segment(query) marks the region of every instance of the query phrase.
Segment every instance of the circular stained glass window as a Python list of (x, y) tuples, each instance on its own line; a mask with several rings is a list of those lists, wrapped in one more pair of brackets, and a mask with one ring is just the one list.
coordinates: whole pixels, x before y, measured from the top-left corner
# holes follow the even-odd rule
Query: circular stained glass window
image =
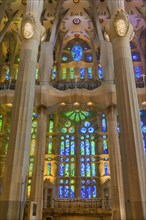
[(93, 127), (89, 127), (88, 130), (89, 133), (94, 133), (94, 128)]
[(91, 123), (87, 121), (84, 123), (85, 127), (89, 127), (91, 124)]
[(69, 133), (73, 134), (75, 131), (76, 130), (72, 127), (71, 126), (68, 130)]
[(61, 131), (61, 133), (67, 133), (67, 128), (62, 128)]
[(83, 55), (83, 51), (82, 47), (78, 44), (73, 46), (71, 51), (73, 60), (77, 62), (81, 60)]
[(65, 124), (66, 127), (70, 127), (71, 126), (71, 122), (69, 121), (68, 120)]
[(85, 132), (86, 134), (87, 129), (84, 127), (83, 126), (80, 130), (80, 132), (84, 134)]

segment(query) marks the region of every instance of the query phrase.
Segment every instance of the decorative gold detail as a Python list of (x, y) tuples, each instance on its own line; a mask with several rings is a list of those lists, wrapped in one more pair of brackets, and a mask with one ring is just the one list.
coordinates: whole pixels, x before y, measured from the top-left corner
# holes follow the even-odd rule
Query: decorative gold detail
[(129, 22), (127, 13), (122, 9), (121, 9), (117, 11), (115, 15), (114, 21), (114, 25), (116, 33), (120, 36), (122, 37), (125, 36), (129, 28)]
[(23, 18), (21, 28), (22, 34), (24, 38), (28, 39), (32, 38), (33, 35), (35, 30), (36, 25), (35, 24), (35, 20), (32, 14), (30, 12), (26, 14), (25, 14)]

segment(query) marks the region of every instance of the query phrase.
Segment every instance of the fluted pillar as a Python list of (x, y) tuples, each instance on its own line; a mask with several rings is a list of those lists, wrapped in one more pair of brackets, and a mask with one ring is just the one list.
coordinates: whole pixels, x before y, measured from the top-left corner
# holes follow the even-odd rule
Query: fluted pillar
[(112, 219), (115, 220), (126, 220), (125, 205), (124, 197), (123, 182), (122, 170), (121, 161), (121, 156), (120, 151), (119, 140), (117, 130), (117, 111), (115, 106), (112, 106), (107, 109), (107, 115), (108, 135), (108, 145), (110, 166), (111, 180), (112, 200)]
[[(119, 1), (115, 0), (111, 1), (114, 5), (114, 13), (111, 19), (110, 26), (110, 37), (113, 48), (114, 66), (116, 88), (118, 109), (118, 114), (120, 126), (120, 142), (121, 154), (123, 173), (124, 193), (125, 197), (126, 215), (126, 220), (141, 220), (146, 219), (146, 178), (144, 153), (142, 136), (140, 124), (139, 108), (134, 76), (133, 65), (131, 56), (130, 43), (129, 41), (132, 35), (133, 30), (131, 25), (128, 20), (128, 16), (125, 11), (121, 9), (124, 3), (124, 0)], [(126, 23), (119, 29), (121, 35), (121, 32), (123, 36), (118, 35), (115, 24), (115, 19), (121, 19)], [(126, 28), (125, 36), (124, 33), (124, 28)]]
[(53, 43), (49, 41), (50, 42), (44, 42), (41, 44), (40, 61), (39, 60), (40, 66), (40, 84), (43, 85), (48, 85), (49, 81), (50, 82), (52, 66), (53, 66)]
[(104, 83), (114, 83), (114, 70), (113, 55), (111, 42), (109, 42), (105, 40), (101, 40), (100, 43), (100, 52), (101, 50), (100, 57), (100, 62), (103, 70), (104, 76)]
[(30, 196), (30, 200), (36, 202), (37, 204), (37, 220), (41, 220), (42, 219), (43, 201), (43, 196), (44, 174), (44, 163), (45, 155), (46, 139), (47, 121), (47, 108), (41, 106), (39, 110), (38, 111), (37, 133), (36, 142), (36, 147), (35, 156), (33, 173), (32, 178), (31, 192)]
[(23, 212), (25, 199), (25, 194), (27, 178), (29, 158), (29, 153), (31, 134), (31, 128), (33, 108), (34, 103), (35, 81), (35, 77), (36, 67), (37, 61), (38, 49), (40, 42), (41, 33), (42, 27), (40, 22), (38, 19), (40, 16), (43, 5), (43, 1), (38, 0), (34, 1), (33, 0), (29, 0), (27, 6), (27, 10), (26, 18), (31, 13), (35, 22), (35, 27), (33, 36), (29, 39), (23, 38), (22, 42), (20, 58), (19, 71), (16, 87), (12, 113), (12, 119), (10, 137), (8, 151), (7, 156), (5, 173), (2, 188), (2, 192), (0, 208), (1, 208), (0, 219), (15, 220), (22, 219)]

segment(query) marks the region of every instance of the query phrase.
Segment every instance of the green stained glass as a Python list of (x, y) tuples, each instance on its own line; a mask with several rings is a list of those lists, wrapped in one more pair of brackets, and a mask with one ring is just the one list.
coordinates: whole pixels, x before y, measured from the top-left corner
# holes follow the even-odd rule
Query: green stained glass
[(53, 147), (52, 141), (49, 141), (48, 144), (48, 154), (52, 154), (52, 148), (53, 150), (52, 145)]
[(92, 163), (92, 176), (96, 176), (96, 168), (95, 163)]
[(3, 125), (2, 120), (2, 115), (0, 115), (0, 132), (2, 129), (2, 123)]
[(74, 164), (75, 163), (71, 163), (70, 168), (70, 175), (73, 176), (74, 176), (75, 171)]
[(65, 176), (69, 176), (69, 164), (67, 162), (65, 165)]
[(91, 176), (90, 164), (88, 162), (86, 165), (86, 176), (89, 177)]
[(38, 78), (38, 72), (39, 72), (37, 67), (36, 72), (36, 81)]
[(70, 127), (71, 125), (71, 121), (67, 121), (65, 124), (66, 127)]
[(35, 128), (37, 127), (37, 121), (35, 119), (32, 123), (32, 127)]
[(65, 80), (66, 78), (66, 72), (67, 72), (66, 68), (62, 68), (62, 80)]
[(85, 155), (85, 146), (84, 141), (81, 141), (80, 146), (81, 144), (81, 155)]
[(75, 120), (73, 121), (78, 122), (82, 120), (87, 119), (85, 118), (91, 115), (90, 112), (77, 110), (73, 110), (75, 111), (72, 111), (64, 113), (64, 115), (70, 119), (71, 120)]
[(53, 132), (54, 125), (54, 121), (52, 120), (50, 120), (49, 125), (49, 131), (50, 133)]
[(71, 162), (74, 162), (74, 158), (71, 158)]
[(74, 68), (70, 68), (70, 79), (74, 79)]
[(61, 128), (61, 133), (65, 134), (66, 132), (67, 134), (67, 128)]
[(91, 141), (91, 155), (95, 155), (95, 141)]
[(31, 136), (32, 139), (35, 139), (36, 138), (36, 134), (34, 132)]

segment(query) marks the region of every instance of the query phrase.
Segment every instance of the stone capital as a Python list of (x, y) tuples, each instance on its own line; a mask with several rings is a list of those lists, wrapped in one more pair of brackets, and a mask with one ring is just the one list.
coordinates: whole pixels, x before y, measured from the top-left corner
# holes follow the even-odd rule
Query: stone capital
[[(21, 25), (21, 36), (22, 40), (28, 41), (31, 40), (37, 40), (39, 43), (42, 37), (43, 37), (45, 33), (45, 30), (44, 25), (43, 27), (38, 17), (32, 12), (27, 12), (23, 17)], [(31, 23), (32, 27), (33, 27), (34, 33), (29, 39), (26, 39), (23, 35), (22, 31), (24, 24), (25, 23), (27, 23), (25, 22)]]
[[(133, 35), (133, 27), (129, 22), (128, 14), (127, 14), (125, 10), (121, 9), (118, 9), (112, 16), (110, 22), (109, 35), (110, 41), (111, 41), (116, 38), (128, 38), (129, 40), (130, 41)], [(123, 36), (119, 36), (116, 30), (115, 24), (117, 20), (117, 19), (122, 20), (125, 22), (126, 30), (127, 28), (125, 35)]]

